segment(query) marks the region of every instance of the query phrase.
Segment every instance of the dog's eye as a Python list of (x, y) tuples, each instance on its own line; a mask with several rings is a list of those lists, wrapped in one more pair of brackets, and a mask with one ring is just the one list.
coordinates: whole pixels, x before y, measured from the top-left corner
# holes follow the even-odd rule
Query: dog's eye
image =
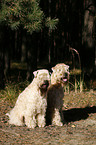
[(39, 73), (37, 70), (37, 75)]

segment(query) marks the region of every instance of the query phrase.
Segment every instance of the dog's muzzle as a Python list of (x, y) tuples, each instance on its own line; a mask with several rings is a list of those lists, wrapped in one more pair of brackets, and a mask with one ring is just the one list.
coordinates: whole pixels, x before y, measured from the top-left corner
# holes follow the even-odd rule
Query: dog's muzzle
[(46, 80), (44, 82), (40, 87), (41, 94), (44, 95), (47, 91), (48, 85), (49, 87), (49, 82), (50, 81)]
[(65, 72), (64, 77), (61, 77), (61, 82), (63, 83), (67, 83), (69, 79), (69, 75), (70, 74), (66, 73)]
[(47, 80), (43, 81), (45, 82), (40, 86), (40, 89), (42, 89), (46, 91), (49, 85), (49, 81)]

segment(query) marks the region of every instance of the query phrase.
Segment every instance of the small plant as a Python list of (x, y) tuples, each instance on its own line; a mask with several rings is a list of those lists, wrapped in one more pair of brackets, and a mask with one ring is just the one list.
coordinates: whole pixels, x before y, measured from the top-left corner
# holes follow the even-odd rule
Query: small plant
[(26, 82), (16, 83), (7, 83), (5, 89), (0, 91), (0, 96), (1, 98), (5, 98), (5, 100), (7, 100), (11, 102), (12, 103), (16, 102), (16, 100), (18, 96), (25, 88), (29, 83), (28, 81), (24, 81)]
[(69, 94), (69, 84), (68, 84), (64, 86), (64, 92)]
[(78, 82), (75, 78), (75, 84), (74, 89), (75, 87), (75, 93), (79, 92), (78, 91), (78, 89), (80, 93), (81, 92), (83, 91), (83, 85), (84, 83), (82, 79), (81, 81), (81, 77), (79, 81)]
[[(84, 89), (84, 77), (81, 76), (82, 73), (81, 68), (81, 62), (79, 52), (75, 49), (69, 46), (69, 51), (71, 51), (73, 59), (73, 69), (70, 73), (73, 77), (74, 75), (74, 83), (75, 84), (69, 83), (73, 85), (71, 86), (74, 86), (74, 89), (75, 93), (80, 92), (82, 92)], [(78, 62), (79, 60), (78, 64), (79, 62), (79, 69), (76, 69), (75, 63), (76, 63), (74, 51), (76, 53), (78, 57)], [(76, 78), (79, 76), (79, 79)]]

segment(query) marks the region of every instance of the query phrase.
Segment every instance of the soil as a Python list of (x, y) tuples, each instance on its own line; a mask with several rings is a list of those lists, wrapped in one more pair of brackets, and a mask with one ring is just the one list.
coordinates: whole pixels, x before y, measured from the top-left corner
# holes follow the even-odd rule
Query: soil
[[(86, 93), (74, 95), (71, 94), (65, 96), (65, 103), (64, 103), (63, 113), (64, 113), (65, 123), (62, 127), (52, 126), (52, 125), (46, 126), (44, 128), (37, 127), (35, 129), (31, 129), (25, 126), (22, 127), (22, 126), (19, 127), (19, 126), (10, 125), (8, 124), (8, 117), (5, 114), (15, 105), (4, 99), (0, 99), (0, 143), (1, 145), (14, 145), (14, 144), (23, 144), (23, 145), (33, 144), (33, 145), (95, 145), (96, 144), (96, 92), (89, 93), (88, 91), (87, 94)], [(91, 105), (90, 102), (88, 104), (87, 97), (86, 96), (89, 96), (92, 99)], [(83, 98), (85, 97), (84, 102), (82, 103), (83, 100), (80, 101), (80, 96), (83, 96)], [(72, 96), (74, 98), (74, 96), (75, 96), (76, 99), (74, 99), (72, 100)], [(79, 97), (76, 98), (76, 96), (79, 96)], [(79, 102), (77, 98), (79, 98)], [(68, 98), (67, 100), (66, 98)], [(70, 101), (68, 101), (69, 99)]]

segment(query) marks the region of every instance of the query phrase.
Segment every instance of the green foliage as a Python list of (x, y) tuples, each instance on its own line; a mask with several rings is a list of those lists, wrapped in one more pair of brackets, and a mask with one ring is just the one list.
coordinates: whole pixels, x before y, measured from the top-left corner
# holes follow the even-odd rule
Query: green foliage
[(24, 27), (29, 32), (33, 31), (37, 31), (41, 28), (42, 24), (43, 17), (44, 15), (43, 16), (43, 11), (41, 11), (41, 10), (38, 3), (34, 0), (4, 0), (6, 1), (2, 2), (2, 8), (0, 14), (0, 22), (3, 22), (11, 27), (11, 29), (17, 29), (20, 25)]
[[(2, 0), (1, 4), (0, 17), (0, 23), (6, 24), (6, 25), (10, 26), (12, 30), (14, 29), (18, 29), (20, 27), (24, 27), (22, 28), (27, 29), (27, 31), (32, 33), (34, 31), (38, 31), (43, 28), (41, 27), (43, 26), (42, 23), (44, 23), (44, 18), (44, 14), (39, 5), (40, 0)], [(48, 18), (46, 20), (45, 18), (46, 23), (46, 27), (47, 25), (50, 29), (54, 29), (55, 28), (55, 24), (57, 24), (57, 19), (50, 20), (52, 19)]]
[(58, 24), (59, 19), (52, 19), (49, 17), (48, 17), (45, 22), (46, 27), (49, 27), (50, 30), (52, 30), (56, 29), (56, 25)]

